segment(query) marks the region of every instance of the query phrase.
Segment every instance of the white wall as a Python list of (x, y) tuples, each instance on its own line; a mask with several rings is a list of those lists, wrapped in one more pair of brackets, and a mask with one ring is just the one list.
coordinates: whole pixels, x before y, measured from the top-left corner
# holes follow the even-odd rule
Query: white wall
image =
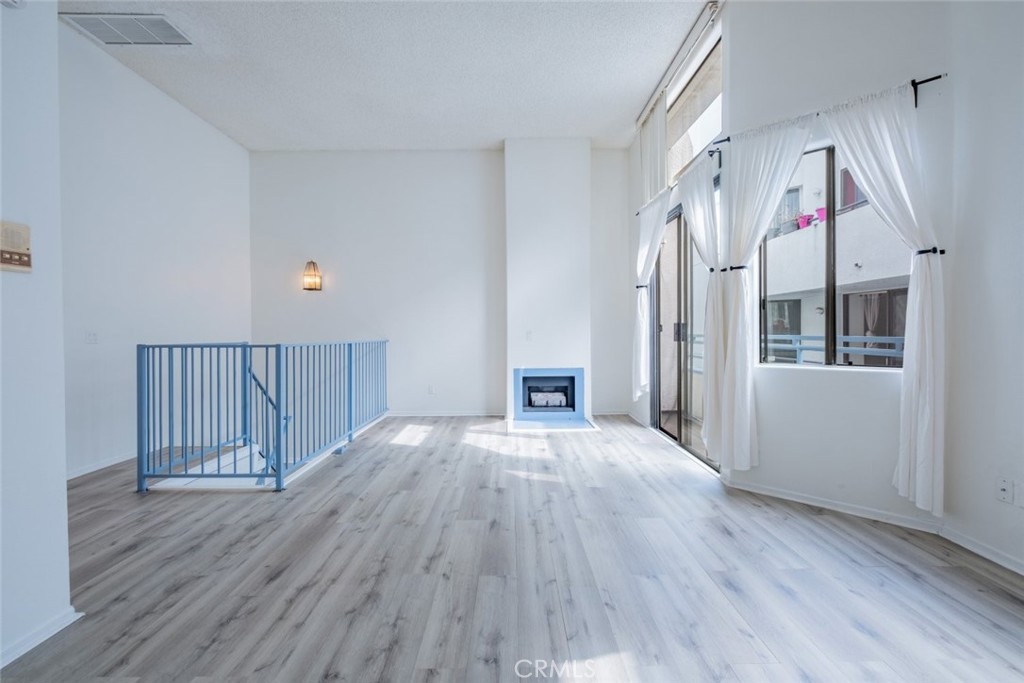
[(898, 408), (901, 376), (899, 372), (860, 369), (769, 365), (760, 367), (754, 376), (761, 462), (758, 468), (747, 472), (731, 472), (731, 483), (739, 486), (914, 527), (934, 528), (932, 521), (912, 504), (897, 496), (891, 484), (899, 422)]
[(139, 343), (175, 343), (248, 340), (251, 329), (249, 253), (249, 156), (247, 151), (147, 82), (71, 28), (60, 25), (61, 169), (65, 269), (64, 292), (69, 476), (75, 476), (135, 455), (135, 345)]
[[(824, 107), (909, 80), (949, 70), (949, 8), (940, 3), (804, 3), (766, 2), (727, 4), (724, 14), (725, 130), (738, 131)], [(755, 370), (758, 430), (761, 437), (761, 466), (750, 471), (726, 473), (725, 477), (732, 485), (764, 491), (916, 526), (937, 528), (937, 522), (899, 497), (889, 481), (898, 449), (898, 420), (878, 418), (899, 415), (899, 373), (892, 371), (758, 366)], [(828, 35), (830, 59), (822, 59), (802, 40), (777, 40), (779, 35)], [(948, 141), (951, 133), (946, 116), (928, 117), (924, 139)], [(948, 85), (940, 82), (921, 99), (936, 104), (935, 93)], [(944, 186), (941, 172), (929, 172), (930, 187)], [(921, 109), (923, 122), (931, 110)], [(863, 425), (873, 425), (869, 436)]]
[(947, 271), (955, 284), (947, 298), (950, 364), (947, 442), (946, 535), (1013, 562), (1024, 572), (1024, 507), (1013, 507), (994, 499), (996, 476), (1013, 477), (1018, 483), (1017, 496), (1024, 506), (1024, 359), (1020, 346), (1024, 331), (1020, 292), (1024, 290), (1024, 270), (1019, 265), (1024, 252), (1024, 224), (1020, 197), (1024, 182), (1024, 44), (1020, 39), (1024, 20), (1024, 3), (963, 3), (952, 7), (954, 61), (949, 72), (955, 87), (956, 150), (953, 213), (956, 230), (948, 256), (957, 256)]
[(624, 150), (593, 150), (591, 156), (592, 167), (591, 182), (591, 378), (593, 414), (623, 414), (629, 410), (631, 385), (632, 315), (634, 304), (634, 292), (629, 245), (628, 152)]
[[(953, 245), (944, 257), (949, 317), (947, 515), (944, 521), (924, 515), (898, 497), (889, 483), (898, 444), (898, 372), (882, 370), (758, 367), (755, 372), (762, 465), (751, 472), (731, 472), (731, 484), (933, 529), (1012, 567), (1024, 568), (1023, 509), (993, 501), (996, 472), (1021, 478), (1024, 440), (1019, 417), (1024, 411), (1021, 355), (1015, 345), (1023, 330), (1014, 295), (1022, 289), (1020, 270), (1007, 265), (1006, 253), (1022, 254), (1017, 196), (1024, 177), (1018, 152), (1022, 148), (1021, 5), (1014, 3), (728, 3), (724, 19), (726, 130), (737, 131), (809, 111), (909, 80), (949, 72), (950, 78), (922, 86), (919, 113), (924, 174), (940, 244)], [(777, 39), (781, 35), (828, 35), (829, 60), (809, 52), (804, 41)], [(979, 334), (987, 346), (977, 353)]]
[[(301, 342), (389, 338), (389, 405), (396, 414), (504, 414), (505, 319), (504, 174), (500, 151), (400, 152), (252, 154), (253, 339), (263, 342)], [(323, 273), (323, 292), (301, 292), (301, 274), (306, 260), (315, 258)]]
[[(627, 324), (629, 328), (630, 344), (630, 358), (632, 358), (633, 321), (636, 307), (635, 279), (636, 275), (636, 257), (639, 241), (639, 219), (636, 214), (643, 203), (642, 174), (639, 135), (636, 135), (628, 151), (629, 178), (628, 191), (629, 223), (628, 267), (630, 285), (635, 288), (630, 294), (630, 312)], [(641, 424), (647, 425), (651, 424), (650, 393), (645, 391), (640, 397), (634, 399), (632, 387), (632, 366), (630, 365), (628, 396), (630, 403), (628, 413)]]
[(947, 71), (950, 35), (948, 2), (888, 2), (876, 5), (862, 2), (764, 2), (727, 3), (723, 11), (724, 129), (738, 131), (812, 111), (909, 80)]
[[(583, 367), (585, 380), (585, 414), (592, 415), (591, 346), (591, 151), (587, 139), (518, 139), (505, 142), (507, 325), (507, 377), (511, 379), (513, 368), (550, 368)], [(509, 420), (514, 416), (513, 382), (507, 381), (507, 414)]]
[(32, 231), (33, 269), (31, 273), (0, 272), (2, 408), (0, 450), (0, 667), (70, 623), (75, 617), (70, 604), (65, 449), (65, 411), (58, 101), (57, 23), (55, 2), (31, 2), (16, 10), (0, 7), (2, 38), (2, 219), (29, 225)]

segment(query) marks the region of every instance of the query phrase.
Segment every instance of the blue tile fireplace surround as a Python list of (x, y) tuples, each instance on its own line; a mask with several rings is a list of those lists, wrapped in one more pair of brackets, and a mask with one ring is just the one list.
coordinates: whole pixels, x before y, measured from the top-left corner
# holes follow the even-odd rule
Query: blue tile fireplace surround
[(550, 421), (585, 420), (584, 399), (584, 368), (515, 368), (513, 371), (515, 420)]

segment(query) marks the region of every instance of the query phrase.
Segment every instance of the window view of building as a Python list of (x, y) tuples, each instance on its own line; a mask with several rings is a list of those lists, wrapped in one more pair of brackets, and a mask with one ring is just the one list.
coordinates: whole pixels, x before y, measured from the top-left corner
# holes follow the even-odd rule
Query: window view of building
[(827, 173), (828, 149), (805, 154), (777, 211), (775, 222), (766, 235), (764, 250), (764, 282), (767, 287), (764, 328), (767, 335), (764, 357), (765, 362), (802, 363), (824, 364), (826, 234), (828, 177)]
[(835, 230), (836, 328), (838, 336), (836, 344), (836, 363), (844, 365), (902, 367), (907, 295), (912, 252), (875, 212), (847, 169), (840, 150), (836, 155), (838, 201)]
[(848, 169), (844, 168), (840, 172), (839, 182), (840, 192), (840, 201), (837, 208), (837, 212), (845, 211), (862, 206), (868, 202), (867, 198), (856, 184), (851, 174)]
[(837, 350), (837, 364), (891, 367), (902, 367), (903, 340), (906, 324), (907, 288), (887, 290), (846, 294), (842, 295), (843, 322), (839, 328), (844, 331), (840, 346)]
[[(778, 209), (774, 223), (765, 237), (762, 259), (764, 292), (762, 355), (763, 362), (891, 367), (902, 367), (911, 252), (900, 239), (877, 215), (847, 168), (838, 149), (832, 166), (837, 169), (831, 187), (828, 182), (828, 149), (806, 153)], [(831, 307), (835, 317), (834, 362), (826, 355), (828, 328), (826, 318)], [(834, 305), (827, 306), (829, 278), (835, 282)], [(829, 231), (834, 242), (834, 266), (829, 273)], [(828, 224), (829, 210), (834, 205), (834, 225)]]

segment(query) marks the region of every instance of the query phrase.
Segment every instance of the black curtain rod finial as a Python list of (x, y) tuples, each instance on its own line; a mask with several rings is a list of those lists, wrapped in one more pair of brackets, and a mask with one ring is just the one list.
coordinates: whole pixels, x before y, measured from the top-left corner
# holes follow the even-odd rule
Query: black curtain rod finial
[(948, 76), (947, 72), (942, 74), (919, 80), (912, 78), (910, 82), (913, 89), (914, 95), (914, 105), (916, 109), (918, 105), (918, 86), (935, 81)]

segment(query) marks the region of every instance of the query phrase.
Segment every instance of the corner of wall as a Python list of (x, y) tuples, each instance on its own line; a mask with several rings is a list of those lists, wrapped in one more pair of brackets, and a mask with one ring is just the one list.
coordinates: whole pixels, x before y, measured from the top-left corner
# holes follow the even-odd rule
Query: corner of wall
[(28, 2), (18, 9), (0, 8), (0, 60), (3, 107), (2, 130), (2, 220), (25, 224), (31, 228), (33, 263), (31, 273), (0, 271), (0, 292), (3, 323), (0, 332), (0, 405), (2, 426), (0, 499), (2, 583), (0, 587), (0, 655), (6, 663), (61, 628), (73, 612), (70, 603), (66, 460), (62, 269), (64, 250), (62, 245), (56, 2)]

